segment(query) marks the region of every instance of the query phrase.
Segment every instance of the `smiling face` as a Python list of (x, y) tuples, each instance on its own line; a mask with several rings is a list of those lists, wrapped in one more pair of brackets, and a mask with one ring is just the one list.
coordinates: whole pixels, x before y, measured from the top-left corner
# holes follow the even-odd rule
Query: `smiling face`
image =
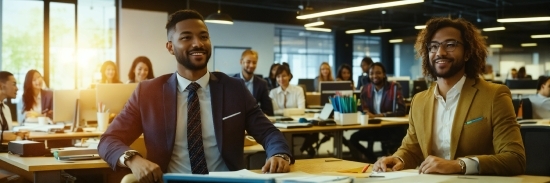
[(343, 68), (341, 71), (341, 79), (344, 80), (350, 80), (351, 78), (351, 71), (346, 68)]
[(374, 85), (379, 86), (384, 84), (384, 80), (386, 76), (385, 72), (383, 70), (380, 66), (375, 65), (371, 68), (369, 68), (369, 78)]
[[(465, 64), (464, 55), (464, 47), (463, 42), (460, 31), (454, 28), (450, 27), (446, 27), (440, 29), (436, 32), (428, 45), (433, 45), (437, 43), (442, 43), (439, 47), (436, 52), (429, 52), (429, 62), (433, 71), (438, 78), (448, 78), (458, 75), (456, 74), (464, 75), (465, 70), (464, 69)], [(446, 51), (446, 46), (453, 46), (455, 47), (453, 51)], [(449, 44), (450, 41), (458, 41), (458, 44)]]
[(248, 74), (253, 74), (256, 68), (258, 60), (257, 56), (253, 54), (248, 54), (244, 56), (243, 56), (240, 62), (241, 66), (242, 66), (242, 70)]
[(196, 71), (206, 69), (209, 59), (211, 55), (211, 44), (209, 35), (208, 30), (204, 22), (198, 19), (189, 19), (178, 22), (175, 26), (173, 32), (169, 41), (167, 44), (167, 48), (171, 54), (175, 55), (176, 58), (179, 64), (190, 70)]
[(106, 76), (108, 80), (112, 80), (115, 76), (116, 72), (115, 67), (111, 65), (107, 65), (109, 66), (106, 66), (105, 71), (105, 76)]
[(149, 72), (149, 68), (148, 67), (145, 63), (141, 62), (139, 62), (136, 66), (134, 70), (135, 76), (135, 78), (136, 82), (140, 82), (146, 80)]
[(290, 74), (285, 71), (282, 72), (278, 75), (276, 77), (277, 83), (284, 88), (288, 87), (290, 79)]
[(36, 71), (33, 75), (32, 83), (33, 89), (38, 89), (36, 90), (42, 89), (43, 85), (43, 79), (41, 75), (37, 72)]
[(322, 64), (321, 67), (321, 76), (324, 78), (328, 79), (330, 74), (330, 66), (327, 64)]
[(9, 76), (7, 81), (4, 82), (0, 82), (2, 93), (6, 98), (12, 98), (10, 99), (16, 98), (17, 93), (18, 89), (17, 84), (16, 86), (16, 81), (14, 76)]

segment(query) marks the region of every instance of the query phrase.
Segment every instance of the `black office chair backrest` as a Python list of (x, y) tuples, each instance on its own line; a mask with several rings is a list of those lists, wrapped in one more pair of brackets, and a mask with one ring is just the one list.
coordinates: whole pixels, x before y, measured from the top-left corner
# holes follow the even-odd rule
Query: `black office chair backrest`
[(507, 85), (509, 89), (536, 89), (537, 87), (538, 80), (523, 79), (521, 80), (506, 80), (506, 85)]
[(521, 119), (533, 119), (532, 111), (532, 106), (531, 102), (529, 98), (524, 98), (522, 99), (513, 99), (512, 102), (514, 107), (514, 111), (516, 115), (516, 117), (521, 117), (519, 116), (520, 105), (521, 107), (521, 112), (522, 114)]
[(418, 81), (418, 80), (414, 81), (413, 82), (412, 96), (413, 96), (418, 93), (428, 89), (428, 87), (426, 81), (422, 80)]
[(527, 175), (550, 176), (550, 156), (547, 155), (550, 150), (550, 126), (544, 125), (522, 125), (520, 128), (521, 133), (525, 149), (526, 159), (526, 169), (525, 174)]

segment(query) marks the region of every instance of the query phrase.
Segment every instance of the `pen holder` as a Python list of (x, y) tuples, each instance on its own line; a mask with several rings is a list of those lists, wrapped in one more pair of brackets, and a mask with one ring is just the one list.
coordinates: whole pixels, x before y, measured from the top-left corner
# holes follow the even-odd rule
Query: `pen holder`
[(351, 125), (358, 124), (357, 117), (357, 113), (340, 113), (340, 120), (338, 122), (339, 125)]
[(362, 125), (368, 125), (369, 117), (367, 113), (363, 113), (359, 112), (357, 114), (358, 119), (357, 121)]
[(104, 132), (109, 124), (109, 113), (107, 112), (102, 112), (104, 113), (98, 112), (97, 115), (97, 131)]
[(341, 115), (340, 117), (340, 115), (341, 113), (337, 111), (334, 111), (333, 117), (335, 122), (341, 121), (340, 120)]

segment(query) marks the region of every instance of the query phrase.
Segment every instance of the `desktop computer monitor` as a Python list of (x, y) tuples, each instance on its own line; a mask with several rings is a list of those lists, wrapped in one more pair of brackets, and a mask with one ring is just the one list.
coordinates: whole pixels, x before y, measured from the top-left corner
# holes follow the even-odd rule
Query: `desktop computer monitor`
[(97, 110), (96, 93), (96, 89), (87, 89), (85, 90), (80, 90), (80, 96), (79, 100), (80, 106), (80, 114), (79, 125), (82, 125), (89, 121), (97, 121)]
[(315, 79), (299, 79), (298, 82), (299, 85), (302, 84), (306, 87), (306, 92), (313, 92), (315, 91), (314, 80)]
[(388, 81), (393, 81), (399, 83), (402, 89), (402, 92), (403, 96), (405, 99), (410, 98), (410, 77), (408, 76), (404, 76), (400, 77), (388, 77)]
[(118, 114), (123, 108), (126, 103), (134, 91), (138, 84), (136, 83), (132, 83), (130, 84), (98, 84), (96, 87), (96, 99), (97, 103), (102, 102), (100, 103), (104, 104), (106, 109), (109, 109), (109, 112)]
[(521, 79), (523, 80), (506, 80), (506, 85), (507, 85), (509, 89), (537, 89), (537, 86), (538, 80), (525, 80)]
[(79, 98), (79, 90), (54, 90), (53, 93), (53, 118), (52, 120), (54, 123), (59, 122), (73, 122), (74, 119), (77, 114), (75, 110), (77, 107), (77, 101)]
[(321, 106), (326, 105), (324, 104), (329, 103), (329, 101), (328, 97), (331, 96), (335, 95), (336, 91), (339, 91), (349, 93), (353, 93), (353, 89), (355, 89), (351, 87), (351, 81), (321, 81), (320, 84), (319, 89), (321, 93), (320, 97), (321, 97), (320, 101)]

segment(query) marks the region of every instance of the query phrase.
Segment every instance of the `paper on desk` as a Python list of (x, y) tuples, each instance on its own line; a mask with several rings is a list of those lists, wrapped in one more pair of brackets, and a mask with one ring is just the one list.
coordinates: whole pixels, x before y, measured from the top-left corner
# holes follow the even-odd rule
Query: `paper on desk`
[(302, 172), (280, 173), (270, 174), (261, 174), (255, 173), (245, 169), (237, 171), (229, 172), (210, 172), (208, 176), (225, 177), (235, 177), (258, 178), (273, 178), (278, 183), (296, 182), (305, 183), (329, 182), (342, 183), (347, 183), (352, 181), (352, 178), (345, 176), (338, 176), (316, 175), (310, 174)]
[[(413, 176), (417, 176), (419, 175), (418, 172), (414, 172), (400, 171), (396, 171), (392, 172), (373, 172), (372, 171), (371, 176), (384, 176), (384, 178), (379, 178), (382, 179), (392, 179), (406, 177)], [(378, 177), (377, 179), (379, 179)]]

